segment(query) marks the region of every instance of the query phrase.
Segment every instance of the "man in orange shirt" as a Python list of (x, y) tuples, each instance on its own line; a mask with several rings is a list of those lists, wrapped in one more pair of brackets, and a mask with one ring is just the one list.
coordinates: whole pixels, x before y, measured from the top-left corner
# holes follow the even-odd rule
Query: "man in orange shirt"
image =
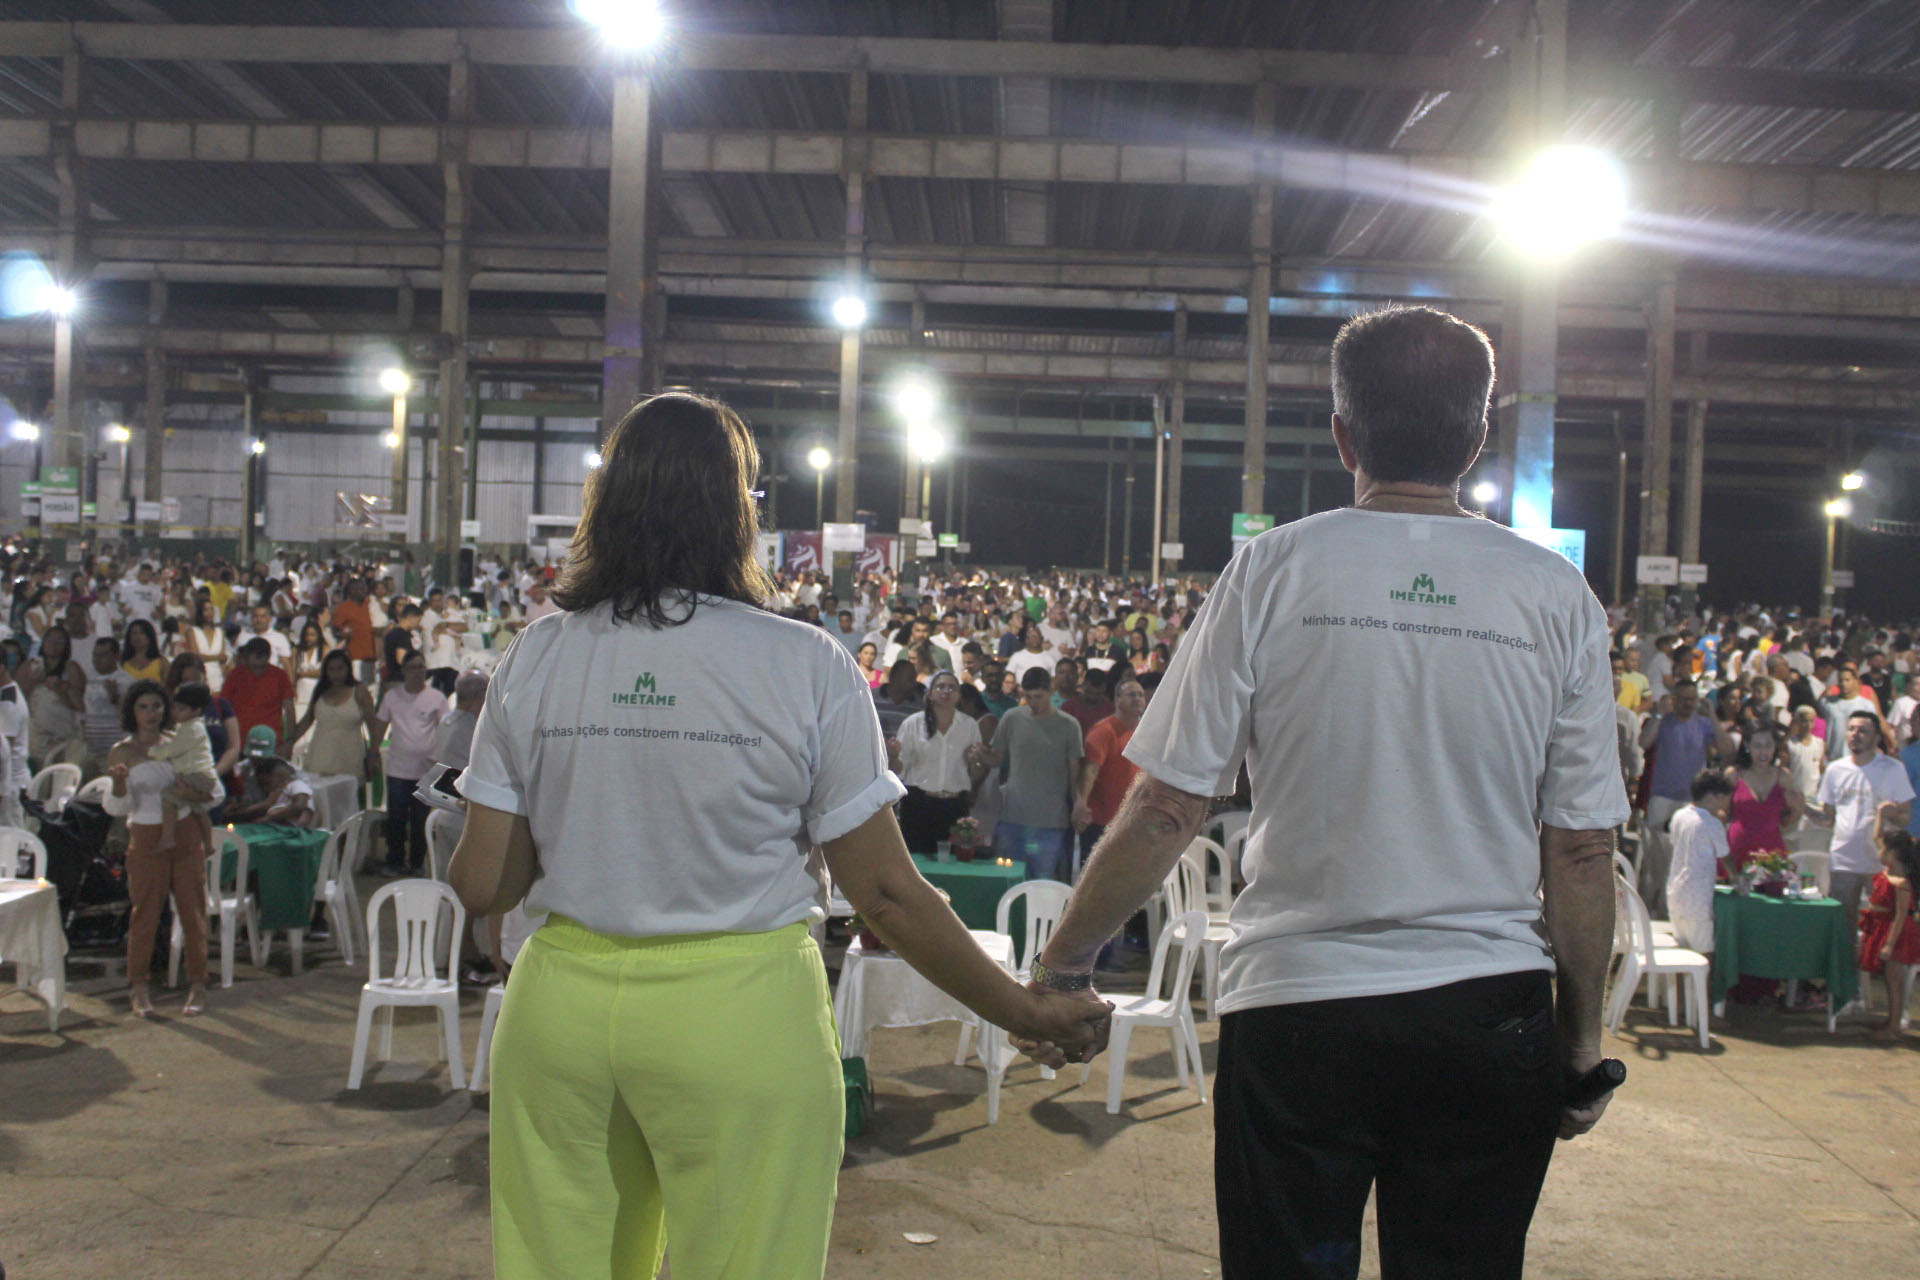
[(1074, 790), (1076, 803), (1085, 803), (1091, 814), (1091, 824), (1081, 831), (1073, 867), (1076, 880), (1081, 863), (1089, 856), (1105, 828), (1116, 817), (1122, 801), (1137, 772), (1137, 767), (1125, 758), (1124, 751), (1147, 706), (1147, 693), (1132, 672), (1116, 667), (1120, 673), (1112, 689), (1113, 714), (1097, 722), (1085, 734), (1085, 754), (1078, 767)]
[(347, 652), (355, 664), (357, 678), (364, 683), (372, 683), (374, 664), (378, 654), (371, 616), (367, 601), (368, 592), (365, 581), (357, 576), (348, 581), (346, 598), (334, 606), (332, 616), (335, 627), (347, 634)]

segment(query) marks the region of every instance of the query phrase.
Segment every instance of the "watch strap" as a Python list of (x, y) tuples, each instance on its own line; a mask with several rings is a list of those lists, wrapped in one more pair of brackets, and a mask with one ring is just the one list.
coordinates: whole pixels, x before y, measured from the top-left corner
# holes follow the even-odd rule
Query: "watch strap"
[(1033, 981), (1049, 988), (1065, 992), (1076, 992), (1090, 989), (1093, 984), (1093, 973), (1062, 973), (1047, 966), (1036, 957), (1030, 965), (1030, 976)]

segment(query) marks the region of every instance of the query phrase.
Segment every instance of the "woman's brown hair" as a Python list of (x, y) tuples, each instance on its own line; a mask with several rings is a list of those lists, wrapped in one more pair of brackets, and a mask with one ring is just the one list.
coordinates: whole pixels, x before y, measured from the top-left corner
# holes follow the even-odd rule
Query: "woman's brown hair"
[[(700, 595), (761, 606), (773, 587), (754, 555), (758, 516), (751, 488), (759, 470), (759, 456), (750, 432), (736, 413), (719, 401), (683, 392), (650, 397), (629, 411), (611, 432), (602, 451), (604, 459), (585, 484), (582, 515), (552, 598), (564, 609), (578, 612), (610, 601), (617, 622), (641, 620), (654, 627), (678, 625), (691, 619)], [(685, 611), (670, 615), (669, 608), (682, 604)]]

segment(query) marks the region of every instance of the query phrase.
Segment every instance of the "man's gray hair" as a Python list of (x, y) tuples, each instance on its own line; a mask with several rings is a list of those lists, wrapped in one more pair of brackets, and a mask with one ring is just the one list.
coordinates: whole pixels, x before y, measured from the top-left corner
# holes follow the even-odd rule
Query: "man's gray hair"
[(455, 687), (456, 702), (463, 702), (477, 699), (483, 701), (489, 686), (489, 678), (486, 673), (475, 670), (471, 670), (458, 677)]
[(1395, 306), (1354, 317), (1341, 328), (1332, 347), (1332, 388), (1334, 408), (1346, 428), (1361, 469), (1377, 481), (1453, 486), (1468, 468), (1483, 440), (1495, 368), (1493, 347), (1481, 329), (1430, 307)]

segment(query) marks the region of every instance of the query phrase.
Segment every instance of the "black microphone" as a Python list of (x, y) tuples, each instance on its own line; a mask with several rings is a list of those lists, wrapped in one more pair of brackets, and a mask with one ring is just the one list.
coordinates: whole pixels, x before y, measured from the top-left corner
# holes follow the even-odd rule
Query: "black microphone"
[(1570, 1109), (1584, 1109), (1624, 1083), (1627, 1073), (1626, 1065), (1619, 1059), (1605, 1058), (1592, 1069), (1569, 1080), (1563, 1104)]

